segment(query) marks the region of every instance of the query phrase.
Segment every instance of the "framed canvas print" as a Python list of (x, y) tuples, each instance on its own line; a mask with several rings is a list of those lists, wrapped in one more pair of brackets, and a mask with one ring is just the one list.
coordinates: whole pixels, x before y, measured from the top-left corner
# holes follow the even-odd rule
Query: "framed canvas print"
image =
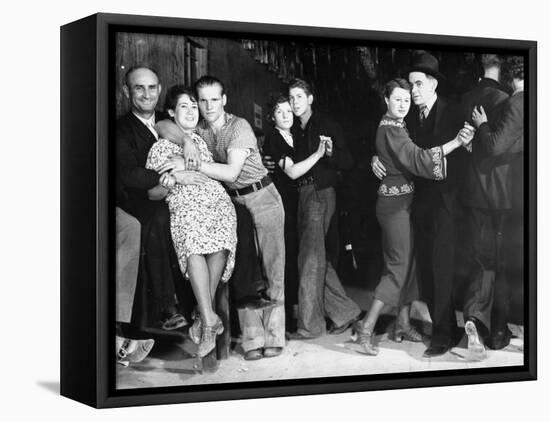
[(536, 380), (536, 41), (460, 37), (109, 14), (97, 14), (61, 27), (61, 189), (62, 244), (61, 299), (61, 394), (95, 407), (111, 407), (525, 380)]

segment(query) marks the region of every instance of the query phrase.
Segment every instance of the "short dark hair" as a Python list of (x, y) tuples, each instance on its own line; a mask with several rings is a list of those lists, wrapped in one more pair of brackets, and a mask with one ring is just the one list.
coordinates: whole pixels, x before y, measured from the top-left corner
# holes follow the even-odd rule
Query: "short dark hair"
[(511, 77), (512, 78), (521, 79), (519, 80), (524, 80), (524, 58), (521, 56), (511, 56), (507, 61), (507, 63), (509, 67), (509, 73)]
[(503, 60), (502, 56), (495, 54), (482, 54), (481, 57), (481, 63), (484, 69), (487, 69), (491, 67), (501, 66), (503, 62)]
[(309, 97), (309, 95), (313, 95), (313, 91), (310, 84), (304, 80), (299, 78), (293, 78), (289, 83), (288, 87), (288, 91), (289, 91), (294, 88), (301, 88)]
[(279, 105), (290, 101), (288, 96), (284, 94), (280, 93), (276, 93), (271, 95), (267, 105), (268, 112), (267, 113), (267, 119), (271, 122), (273, 121), (274, 115)]
[(164, 111), (170, 110), (174, 110), (177, 104), (179, 98), (183, 95), (188, 95), (192, 101), (197, 102), (196, 96), (193, 90), (183, 85), (174, 85), (167, 90), (164, 106)]
[(221, 88), (221, 95), (225, 95), (225, 87), (222, 81), (216, 77), (209, 75), (204, 75), (195, 82), (194, 86), (194, 90), (196, 94), (197, 98), (198, 96), (198, 89), (206, 86), (219, 85)]
[(125, 85), (129, 88), (130, 88), (129, 84), (129, 80), (132, 73), (140, 69), (145, 69), (150, 71), (156, 75), (159, 85), (160, 83), (160, 78), (157, 71), (151, 67), (143, 64), (138, 64), (133, 66), (132, 66), (126, 71), (125, 76)]
[(394, 78), (386, 83), (384, 87), (383, 92), (384, 97), (389, 98), (396, 87), (397, 88), (401, 88), (406, 90), (410, 92), (411, 90), (411, 84), (406, 80), (402, 78)]

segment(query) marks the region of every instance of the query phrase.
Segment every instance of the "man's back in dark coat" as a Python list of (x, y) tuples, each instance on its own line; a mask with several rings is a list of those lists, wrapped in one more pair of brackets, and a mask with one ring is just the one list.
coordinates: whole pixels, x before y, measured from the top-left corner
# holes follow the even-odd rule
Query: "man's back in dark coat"
[[(483, 145), (478, 132), (471, 143), (471, 153), (467, 156), (465, 180), (461, 194), (461, 202), (467, 206), (486, 209), (493, 208), (491, 198), (495, 198), (499, 193), (494, 187), (494, 180), (501, 173), (507, 173), (507, 169), (503, 168), (495, 171), (495, 167), (486, 165), (490, 159), (495, 165), (499, 162), (491, 159)], [(463, 116), (465, 120), (470, 121), (473, 108), (481, 105), (487, 114), (490, 126), (495, 123), (503, 102), (507, 99), (508, 95), (497, 81), (489, 78), (482, 78), (476, 87), (465, 94), (462, 99)]]
[(511, 177), (515, 167), (522, 158), (524, 143), (524, 95), (522, 91), (514, 94), (500, 104), (495, 113), (497, 117), (481, 125), (475, 134), (479, 142), (477, 146), (481, 149), (483, 158), (478, 164), (479, 172), (485, 176), (484, 182), (490, 209), (511, 209), (513, 201), (512, 182)]

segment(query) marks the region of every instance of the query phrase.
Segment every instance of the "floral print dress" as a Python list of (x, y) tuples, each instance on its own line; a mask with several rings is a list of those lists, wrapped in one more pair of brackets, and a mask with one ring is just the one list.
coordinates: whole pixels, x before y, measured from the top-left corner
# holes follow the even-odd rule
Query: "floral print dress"
[[(236, 234), (236, 215), (234, 207), (228, 195), (220, 182), (210, 179), (206, 183), (198, 185), (185, 185), (177, 184), (168, 193), (165, 199), (169, 207), (171, 232), (174, 245), (182, 273), (187, 276), (187, 260), (190, 255), (197, 254), (210, 254), (224, 249), (229, 251), (228, 257), (221, 281), (226, 283), (233, 272), (237, 239)], [(180, 146), (165, 139), (160, 139), (150, 149), (145, 168), (155, 169), (162, 165), (170, 155), (176, 154), (180, 155), (184, 152)], [(206, 162), (213, 162), (212, 154), (208, 151), (206, 143), (198, 135), (193, 134), (193, 140), (199, 149), (201, 161)]]

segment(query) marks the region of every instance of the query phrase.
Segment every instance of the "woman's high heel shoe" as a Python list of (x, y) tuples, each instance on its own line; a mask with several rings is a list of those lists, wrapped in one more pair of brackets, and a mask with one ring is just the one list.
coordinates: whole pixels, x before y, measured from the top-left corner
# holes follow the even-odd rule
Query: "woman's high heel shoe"
[(215, 348), (217, 335), (223, 334), (224, 328), (222, 322), (218, 316), (216, 323), (212, 326), (202, 325), (202, 331), (199, 346), (198, 344), (197, 354), (201, 359), (207, 355)]
[(393, 331), (392, 336), (392, 340), (396, 342), (400, 343), (404, 340), (414, 342), (423, 342), (423, 335), (416, 330), (412, 325), (406, 328), (401, 327), (396, 324)]
[(356, 322), (353, 326), (353, 330), (357, 336), (356, 340), (352, 342), (347, 344), (347, 347), (356, 352), (372, 356), (378, 355), (378, 347), (375, 346), (373, 341), (374, 339), (374, 334), (371, 332), (366, 330), (361, 326), (360, 322)]
[(364, 331), (366, 332), (358, 333), (356, 341), (360, 347), (357, 351), (364, 354), (372, 356), (378, 355), (378, 347), (374, 346), (373, 339), (373, 333), (368, 332)]

